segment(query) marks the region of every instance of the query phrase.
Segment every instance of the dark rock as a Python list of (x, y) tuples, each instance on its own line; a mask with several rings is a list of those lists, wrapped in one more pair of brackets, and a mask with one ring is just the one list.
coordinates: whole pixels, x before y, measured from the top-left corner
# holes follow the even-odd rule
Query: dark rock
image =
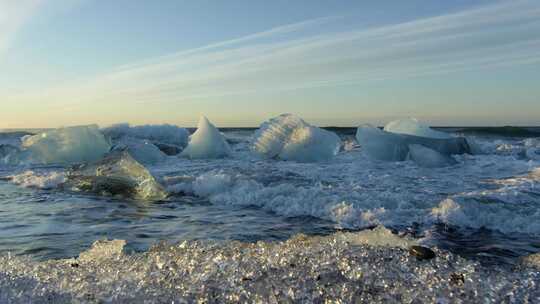
[(463, 274), (459, 273), (452, 273), (450, 276), (450, 283), (451, 283), (455, 285), (463, 285), (465, 282), (465, 278)]
[(420, 246), (411, 246), (409, 249), (409, 253), (414, 256), (418, 258), (416, 259), (422, 260), (426, 260), (433, 259), (435, 256), (435, 252), (432, 250), (426, 247)]
[(176, 155), (178, 155), (182, 150), (182, 148), (174, 145), (167, 144), (155, 142), (153, 144), (160, 150), (167, 155), (171, 156)]

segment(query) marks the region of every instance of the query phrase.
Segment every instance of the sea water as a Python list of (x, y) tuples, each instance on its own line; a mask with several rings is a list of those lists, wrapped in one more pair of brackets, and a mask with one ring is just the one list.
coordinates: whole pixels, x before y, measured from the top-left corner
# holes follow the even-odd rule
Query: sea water
[[(209, 252), (209, 258), (227, 260), (226, 269), (237, 265), (234, 256), (223, 257), (231, 252), (245, 252), (268, 258), (263, 250), (301, 255), (310, 255), (318, 261), (341, 263), (345, 255), (350, 263), (364, 263), (368, 255), (374, 262), (368, 268), (382, 262), (385, 255), (394, 259), (388, 266), (398, 269), (400, 259), (405, 267), (417, 267), (404, 260), (407, 252), (388, 249), (347, 249), (338, 234), (345, 232), (370, 231), (375, 227), (383, 227), (393, 234), (436, 249), (447, 264), (473, 276), (489, 276), (500, 292), (514, 283), (502, 279), (511, 273), (510, 268), (497, 274), (499, 267), (516, 267), (521, 257), (540, 252), (540, 160), (527, 157), (539, 129), (475, 128), (440, 129), (453, 135), (466, 136), (478, 153), (454, 156), (458, 164), (440, 168), (423, 168), (409, 160), (398, 162), (383, 162), (370, 159), (355, 141), (353, 128), (333, 128), (343, 142), (340, 152), (332, 160), (310, 163), (259, 158), (250, 150), (253, 129), (222, 129), (232, 151), (228, 158), (192, 160), (168, 155), (163, 162), (146, 166), (171, 195), (165, 200), (151, 203), (96, 196), (59, 190), (56, 186), (64, 180), (65, 168), (57, 166), (4, 165), (0, 168), (0, 265), (16, 273), (36, 272), (36, 276), (64, 271), (63, 267), (98, 240), (123, 240), (120, 250), (129, 255), (118, 257), (124, 263), (133, 263), (139, 267), (156, 267), (156, 252), (162, 252), (167, 263), (179, 262), (176, 251), (192, 254), (194, 259), (204, 259), (204, 252)], [(516, 274), (516, 278), (538, 282), (537, 273)], [(307, 237), (311, 247), (297, 248), (298, 237)], [(2, 134), (3, 143), (12, 143), (21, 135)], [(23, 277), (20, 285), (10, 277), (13, 286), (34, 286)], [(249, 267), (271, 267), (254, 258)], [(192, 271), (187, 286), (200, 280)], [(116, 259), (114, 265), (103, 264), (111, 271), (120, 267)], [(340, 284), (340, 277), (331, 277), (328, 284)], [(347, 263), (347, 275), (357, 276)], [(109, 295), (114, 292), (109, 285), (102, 291)], [(48, 295), (60, 301), (63, 295)], [(296, 257), (290, 256), (292, 263), (299, 263)], [(416, 268), (411, 272), (433, 270)], [(268, 299), (264, 292), (260, 290), (262, 299)], [(230, 289), (220, 295), (230, 295)], [(124, 280), (125, 287), (132, 284)]]

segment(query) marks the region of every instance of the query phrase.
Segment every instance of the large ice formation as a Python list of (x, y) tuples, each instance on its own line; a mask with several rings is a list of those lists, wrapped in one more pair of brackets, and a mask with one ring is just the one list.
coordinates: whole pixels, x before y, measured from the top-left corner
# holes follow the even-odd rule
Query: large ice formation
[(151, 125), (131, 126), (125, 122), (121, 124), (118, 124), (102, 129), (104, 134), (114, 140), (124, 137), (129, 137), (148, 140), (155, 144), (155, 143), (166, 144), (175, 146), (184, 147), (187, 145), (189, 133), (185, 128), (181, 128), (177, 126), (167, 124), (159, 125)]
[(422, 167), (433, 168), (440, 167), (444, 167), (453, 165), (458, 162), (450, 156), (442, 154), (436, 151), (421, 145), (416, 144), (412, 144), (407, 147), (409, 147), (409, 158), (417, 164)]
[(108, 195), (117, 196), (139, 200), (154, 201), (165, 199), (168, 195), (163, 188), (148, 171), (145, 167), (140, 164), (135, 160), (125, 151), (113, 151), (103, 159), (93, 164), (86, 164), (73, 168), (68, 174), (67, 180), (64, 187), (72, 190), (89, 192), (101, 195)]
[(458, 154), (470, 153), (470, 148), (465, 138), (456, 137), (446, 138), (434, 138), (424, 137), (402, 134), (398, 134), (384, 131), (370, 125), (363, 125), (358, 128), (356, 136), (357, 140), (361, 146), (367, 153), (370, 157), (381, 160), (390, 161), (401, 161), (406, 160), (409, 153), (409, 145), (421, 145), (425, 147), (447, 156)]
[(334, 157), (339, 151), (341, 144), (341, 140), (335, 133), (316, 127), (310, 125), (297, 116), (290, 114), (283, 114), (262, 124), (259, 129), (255, 134), (252, 146), (253, 151), (266, 158), (276, 158), (284, 160), (290, 160), (302, 162), (315, 162), (328, 160)]
[(32, 162), (47, 164), (56, 163), (73, 163), (95, 161), (103, 157), (110, 149), (110, 145), (96, 125), (89, 126), (82, 126), (61, 128), (43, 132), (36, 135), (25, 137), (23, 138), (22, 145), (26, 150), (30, 152), (30, 157)]
[(384, 127), (384, 131), (393, 133), (410, 135), (423, 137), (434, 138), (447, 139), (453, 137), (447, 133), (434, 130), (427, 126), (421, 124), (417, 119), (413, 118), (409, 118), (407, 119), (403, 119), (397, 120), (390, 122)]
[(128, 137), (124, 137), (119, 140), (116, 144), (113, 149), (116, 150), (124, 150), (128, 152), (134, 159), (143, 164), (155, 164), (164, 160), (166, 156), (158, 147), (147, 140), (140, 139)]
[(224, 137), (214, 125), (209, 122), (207, 118), (203, 116), (200, 118), (196, 132), (190, 136), (188, 146), (182, 151), (181, 155), (193, 159), (205, 159), (220, 158), (228, 156), (231, 154), (231, 148)]

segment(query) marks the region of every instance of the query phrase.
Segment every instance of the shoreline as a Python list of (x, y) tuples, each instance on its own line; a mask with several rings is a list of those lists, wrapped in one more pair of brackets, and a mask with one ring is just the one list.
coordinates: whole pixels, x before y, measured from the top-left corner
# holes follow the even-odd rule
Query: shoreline
[(97, 241), (91, 249), (83, 252), (76, 258), (36, 262), (27, 257), (0, 256), (0, 302), (19, 303), (69, 303), (73, 302), (92, 303), (222, 303), (255, 302), (276, 303), (341, 301), (345, 303), (380, 303), (384, 302), (425, 303), (482, 302), (486, 303), (540, 301), (540, 291), (536, 287), (540, 282), (540, 274), (536, 258), (528, 258), (527, 262), (514, 267), (506, 265), (486, 266), (434, 247), (435, 258), (421, 260), (411, 254), (407, 248), (416, 244), (415, 240), (394, 235), (387, 229), (381, 226), (372, 230), (357, 232), (338, 232), (328, 236), (313, 236), (297, 235), (283, 242), (268, 242), (246, 243), (235, 241), (220, 244), (209, 241), (185, 241), (174, 245), (160, 243), (143, 253), (123, 254), (125, 240)]

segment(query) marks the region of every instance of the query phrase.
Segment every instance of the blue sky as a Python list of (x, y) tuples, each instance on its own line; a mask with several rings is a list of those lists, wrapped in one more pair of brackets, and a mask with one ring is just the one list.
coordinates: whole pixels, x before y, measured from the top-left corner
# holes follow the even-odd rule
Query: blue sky
[(266, 119), (286, 112), (298, 114), (313, 124), (351, 126), (367, 123), (382, 124), (398, 117), (415, 117), (434, 125), (540, 125), (540, 1), (208, 1), (0, 0), (0, 128), (49, 127), (95, 123), (105, 125), (118, 122), (143, 123), (170, 123), (192, 127), (201, 115), (206, 115), (219, 126), (256, 126)]

